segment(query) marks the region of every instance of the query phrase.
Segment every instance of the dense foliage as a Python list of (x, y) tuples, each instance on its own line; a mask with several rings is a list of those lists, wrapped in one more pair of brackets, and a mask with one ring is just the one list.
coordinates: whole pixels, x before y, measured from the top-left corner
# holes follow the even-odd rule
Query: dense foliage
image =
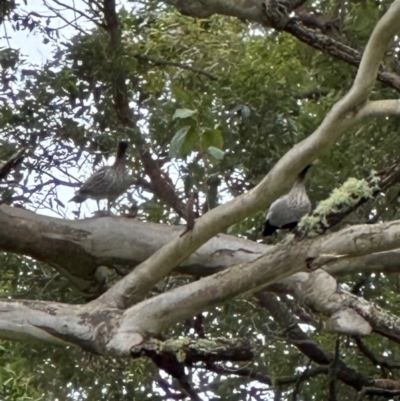
[[(183, 202), (195, 191), (199, 194), (199, 215), (254, 187), (285, 152), (316, 129), (330, 108), (351, 86), (357, 68), (306, 45), (290, 34), (269, 29), (231, 17), (213, 16), (208, 19), (197, 19), (183, 15), (161, 2), (124, 2), (118, 13), (118, 29), (105, 29), (105, 17), (94, 2), (78, 1), (75, 12), (56, 0), (45, 2), (39, 12), (24, 4), (11, 5), (0, 13), (3, 32), (0, 49), (1, 77), (0, 102), (0, 159), (6, 160), (23, 146), (29, 146), (29, 155), (0, 185), (0, 202), (67, 219), (87, 217), (96, 209), (91, 200), (81, 207), (68, 202), (78, 185), (102, 164), (110, 164), (117, 141), (126, 138), (130, 143), (128, 166), (136, 183), (120, 201), (114, 213), (137, 212), (137, 218), (146, 222), (185, 224), (175, 208), (153, 186), (142, 155), (147, 152), (161, 169), (163, 178)], [(164, 338), (195, 337), (238, 337), (258, 339), (259, 351), (250, 364), (225, 363), (191, 367), (191, 379), (204, 399), (326, 399), (332, 380), (329, 373), (316, 370), (316, 365), (301, 353), (287, 333), (291, 315), (293, 324), (304, 323), (301, 327), (318, 348), (332, 356), (339, 350), (343, 362), (362, 375), (398, 379), (399, 346), (375, 334), (363, 340), (326, 333), (311, 312), (301, 310), (290, 295), (280, 294), (281, 320), (264, 305), (252, 298), (239, 298), (169, 329)], [(147, 359), (129, 360), (94, 356), (78, 349), (4, 341), (0, 350), (0, 398), (5, 400), (68, 399), (81, 400), (184, 399), (176, 383)], [(314, 204), (323, 199), (350, 177), (365, 178), (398, 157), (400, 118), (365, 121), (322, 156), (307, 178), (307, 188)], [(29, 257), (0, 253), (2, 270), (0, 289), (3, 297), (49, 300), (71, 303), (87, 302), (86, 296), (76, 291), (63, 275)], [(331, 0), (324, 0), (303, 8), (309, 12), (335, 21), (337, 40), (361, 52), (375, 24), (389, 5), (390, 1), (355, 1), (344, 3)], [(399, 311), (399, 282), (397, 274), (344, 275), (341, 281), (367, 299), (394, 313)], [(365, 223), (378, 213), (380, 222), (399, 218), (398, 187), (392, 187), (386, 194), (361, 206), (335, 229), (349, 223)], [(228, 233), (259, 241), (264, 214), (260, 212), (229, 228)], [(32, 51), (21, 44), (25, 34), (33, 37), (48, 54), (44, 63), (32, 61)], [(357, 390), (337, 380), (336, 395), (338, 400), (354, 400)], [(373, 98), (398, 98), (396, 90), (378, 82)], [(392, 71), (400, 74), (399, 48), (394, 46), (386, 60)], [(160, 290), (166, 290), (198, 277), (166, 279)], [(135, 126), (126, 121), (130, 112)], [(282, 239), (282, 235), (267, 242), (274, 243)]]

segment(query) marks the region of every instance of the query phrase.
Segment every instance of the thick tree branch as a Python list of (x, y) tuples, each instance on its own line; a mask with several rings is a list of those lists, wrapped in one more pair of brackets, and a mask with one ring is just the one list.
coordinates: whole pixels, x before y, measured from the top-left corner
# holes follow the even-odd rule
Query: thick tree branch
[[(95, 218), (71, 221), (39, 215), (23, 209), (0, 205), (0, 212), (0, 250), (33, 257), (52, 266), (66, 277), (81, 291), (90, 296), (98, 295), (103, 289), (102, 277), (95, 273), (105, 267), (124, 275), (180, 234), (184, 227), (140, 222), (134, 219), (115, 217)], [(179, 265), (175, 269), (184, 274), (203, 276), (209, 275), (232, 266), (253, 261), (273, 247), (223, 234), (219, 234), (206, 243)], [(400, 273), (399, 248), (388, 251), (370, 254), (347, 259), (337, 259), (331, 261), (324, 269), (335, 277), (361, 272), (366, 274), (374, 272)], [(292, 290), (289, 278), (274, 285), (272, 289), (279, 292)]]
[(389, 99), (389, 100), (369, 101), (360, 111), (359, 116), (360, 118), (376, 116), (400, 115), (400, 100)]
[(190, 365), (201, 361), (206, 362), (234, 361), (238, 362), (249, 361), (253, 358), (256, 350), (256, 345), (244, 339), (239, 338), (228, 339), (224, 338), (206, 339), (181, 338), (179, 339), (171, 339), (163, 342), (158, 340), (153, 339), (147, 342), (134, 347), (130, 350), (133, 357), (138, 357), (148, 353), (156, 354), (162, 357), (173, 357), (180, 361)]
[[(322, 349), (317, 343), (310, 339), (306, 333), (302, 331), (298, 324), (296, 319), (288, 309), (285, 304), (279, 301), (275, 295), (264, 292), (259, 292), (256, 295), (261, 305), (268, 310), (271, 315), (278, 324), (283, 332), (285, 339), (290, 343), (297, 347), (299, 351), (305, 355), (316, 364), (326, 366), (330, 365), (334, 360), (334, 355)], [(360, 390), (361, 388), (372, 384), (372, 380), (356, 371), (348, 366), (339, 358), (337, 362), (338, 366), (338, 379), (344, 383), (356, 389)], [(326, 374), (329, 373), (327, 368)]]
[(197, 220), (194, 229), (183, 236), (177, 238), (156, 253), (113, 287), (104, 295), (100, 301), (123, 309), (143, 299), (153, 285), (164, 277), (176, 266), (212, 237), (231, 225), (260, 210), (265, 209), (278, 197), (287, 191), (294, 181), (297, 174), (320, 155), (321, 151), (326, 151), (340, 138), (342, 134), (358, 121), (357, 114), (366, 103), (374, 84), (380, 63), (392, 37), (400, 30), (400, 0), (396, 0), (377, 24), (366, 47), (354, 84), (345, 97), (335, 104), (316, 131), (285, 154), (259, 185), (247, 193), (229, 202), (210, 211)]
[(370, 303), (363, 299), (338, 286), (337, 281), (322, 269), (311, 273), (302, 273), (291, 277), (290, 282), (299, 301), (306, 305), (314, 311), (329, 316), (326, 326), (327, 330), (348, 335), (368, 335), (373, 331), (382, 335), (397, 343), (400, 343), (400, 321), (399, 317), (393, 315), (374, 304)]
[[(373, 252), (399, 247), (400, 221), (385, 224), (357, 226), (326, 236), (274, 247), (253, 262), (232, 267), (224, 271), (141, 302), (125, 311), (122, 318), (120, 332), (108, 344), (114, 348), (122, 347), (126, 353), (125, 347), (135, 346), (130, 337), (132, 326), (141, 337), (156, 334), (173, 324), (248, 291), (252, 291), (278, 281), (295, 273), (324, 266), (337, 258), (344, 259)], [(307, 301), (331, 317), (328, 326), (336, 332), (365, 335), (371, 333), (371, 327), (376, 331), (396, 341), (400, 338), (400, 320), (393, 316), (385, 320), (384, 317), (389, 315), (351, 294), (336, 291), (336, 281), (323, 281), (325, 276), (319, 276), (325, 271), (318, 271), (309, 276), (307, 272), (293, 277), (292, 283), (297, 291), (301, 284), (301, 294), (307, 294)], [(352, 313), (351, 324), (338, 326), (338, 316), (334, 314), (344, 308), (347, 314)], [(348, 318), (342, 314), (341, 319)]]
[(114, 326), (120, 317), (121, 312), (116, 310), (94, 310), (90, 304), (84, 305), (75, 305), (63, 304), (55, 302), (2, 300), (0, 304), (0, 337), (5, 339), (29, 341), (34, 339), (60, 345), (66, 345), (71, 344), (79, 346), (83, 350), (97, 354), (105, 354), (104, 339), (111, 335)]
[[(102, 266), (108, 266), (111, 270), (128, 271), (147, 259), (158, 250), (167, 244), (184, 230), (184, 226), (173, 226), (151, 223), (143, 223), (135, 219), (120, 217), (112, 217), (94, 218), (71, 221), (39, 215), (30, 211), (5, 205), (0, 205), (0, 250), (28, 256), (49, 264), (68, 278), (74, 285), (87, 294), (98, 295), (102, 285), (97, 280), (96, 271)], [(199, 276), (212, 274), (229, 266), (254, 260), (263, 254), (270, 247), (265, 245), (223, 234), (219, 234), (176, 267), (180, 272)]]
[[(12, 301), (1, 303), (0, 326), (0, 336), (5, 338), (32, 337), (50, 341), (64, 340), (96, 353), (129, 355), (133, 347), (140, 345), (150, 335), (155, 335), (174, 324), (243, 293), (255, 290), (288, 277), (296, 272), (304, 271), (292, 277), (288, 282), (309, 306), (330, 317), (327, 327), (338, 332), (367, 335), (371, 329), (395, 341), (400, 341), (400, 319), (337, 287), (336, 281), (322, 270), (310, 274), (305, 272), (310, 268), (318, 268), (337, 258), (344, 259), (399, 247), (400, 243), (400, 220), (388, 223), (373, 225), (356, 226), (329, 235), (269, 248), (265, 254), (252, 262), (232, 267), (224, 271), (143, 301), (123, 312), (115, 308), (109, 308), (97, 300), (82, 306), (73, 306), (48, 302)], [(351, 312), (351, 321), (346, 317)]]
[(237, 0), (233, 1), (229, 0), (220, 0), (216, 1), (204, 0), (187, 1), (183, 0), (164, 0), (164, 2), (173, 6), (179, 10), (182, 14), (192, 16), (198, 18), (208, 18), (215, 14), (227, 15), (236, 17), (240, 19), (245, 19), (251, 21), (263, 22), (260, 16), (260, 12), (262, 11), (262, 2), (255, 0)]
[[(268, 27), (273, 27), (281, 29), (289, 33), (306, 44), (347, 63), (357, 67), (359, 66), (362, 54), (358, 51), (324, 34), (320, 30), (309, 29), (303, 24), (301, 16), (288, 16), (292, 8), (287, 1), (277, 1), (271, 2), (271, 7), (265, 11), (262, 6), (262, 1), (252, 0), (198, 0), (188, 2), (184, 0), (164, 0), (164, 2), (173, 6), (179, 10), (182, 14), (200, 18), (208, 18), (215, 14), (235, 17), (241, 20), (245, 20), (258, 23)], [(380, 71), (377, 77), (379, 81), (399, 91), (400, 91), (400, 77), (394, 73), (384, 71)], [(283, 25), (282, 20), (286, 22)]]

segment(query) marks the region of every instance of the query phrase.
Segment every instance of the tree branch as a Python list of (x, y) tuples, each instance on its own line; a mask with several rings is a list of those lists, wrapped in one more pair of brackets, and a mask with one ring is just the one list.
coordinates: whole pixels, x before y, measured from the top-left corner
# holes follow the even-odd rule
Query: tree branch
[[(144, 261), (174, 238), (178, 236), (184, 227), (141, 222), (134, 219), (115, 217), (94, 218), (70, 221), (39, 215), (21, 208), (15, 208), (5, 205), (0, 205), (0, 246), (0, 250), (32, 257), (53, 267), (62, 274), (81, 291), (92, 297), (98, 295), (104, 290), (102, 277), (95, 273), (106, 265), (110, 270), (123, 275)], [(175, 268), (179, 273), (206, 276), (235, 265), (253, 261), (274, 247), (219, 233)], [(396, 273), (400, 272), (399, 258), (400, 249), (392, 250), (349, 258), (339, 258), (331, 261), (323, 268), (335, 277), (358, 273), (367, 273), (377, 272)], [(293, 286), (289, 278), (277, 283), (269, 289), (280, 293), (284, 291), (292, 291)]]
[(135, 57), (140, 60), (146, 61), (155, 65), (168, 65), (177, 67), (191, 71), (197, 74), (203, 75), (213, 81), (214, 81), (218, 80), (216, 76), (201, 69), (185, 64), (168, 60), (158, 59), (152, 57), (147, 55), (138, 54)]
[[(250, 263), (235, 266), (221, 272), (148, 299), (122, 312), (114, 307), (108, 307), (97, 300), (79, 307), (48, 302), (14, 301), (0, 303), (0, 337), (15, 338), (22, 334), (25, 338), (31, 336), (51, 341), (59, 339), (81, 346), (97, 353), (127, 355), (150, 335), (156, 335), (165, 329), (176, 323), (241, 294), (252, 291), (287, 277), (296, 272), (304, 271), (288, 279), (295, 292), (307, 305), (330, 317), (327, 323), (327, 328), (339, 333), (368, 335), (372, 330), (400, 343), (400, 319), (354, 295), (339, 288), (335, 280), (322, 270), (311, 273), (304, 273), (310, 268), (322, 266), (337, 257), (350, 259), (355, 256), (399, 246), (400, 228), (400, 221), (393, 222), (374, 225), (355, 226), (329, 235), (278, 246), (272, 247), (262, 256)], [(21, 325), (21, 319), (30, 318)]]
[[(332, 364), (334, 360), (334, 355), (325, 351), (321, 348), (314, 341), (309, 339), (308, 335), (298, 326), (296, 319), (288, 309), (285, 304), (279, 301), (275, 295), (264, 292), (258, 292), (256, 295), (261, 305), (268, 310), (271, 315), (278, 324), (283, 332), (285, 339), (296, 347), (306, 356), (315, 363), (319, 365), (327, 366)], [(340, 381), (356, 389), (360, 390), (361, 388), (372, 384), (372, 380), (356, 371), (348, 366), (338, 357), (337, 364), (337, 376)], [(328, 367), (325, 373), (329, 373)]]
[(26, 148), (22, 148), (11, 156), (8, 160), (0, 165), (0, 181), (5, 179), (12, 169), (16, 168), (17, 166), (21, 164), (24, 158), (24, 154), (26, 150)]
[(400, 100), (389, 99), (391, 100), (368, 101), (368, 103), (360, 110), (359, 117), (361, 118), (377, 116), (400, 115)]
[(100, 301), (123, 309), (141, 300), (148, 292), (151, 287), (165, 276), (177, 265), (212, 237), (228, 227), (242, 220), (253, 213), (268, 207), (270, 203), (286, 192), (293, 183), (298, 173), (336, 142), (344, 132), (354, 125), (358, 120), (355, 116), (367, 101), (375, 81), (379, 66), (389, 42), (400, 28), (400, 0), (396, 0), (376, 26), (367, 45), (353, 86), (344, 98), (335, 104), (316, 131), (307, 138), (296, 145), (284, 155), (258, 186), (247, 193), (229, 202), (210, 211), (197, 220), (193, 229), (182, 237), (178, 237), (153, 255), (103, 295)]
[[(245, 265), (238, 265), (198, 281), (185, 285), (142, 302), (125, 311), (121, 322), (120, 333), (110, 342), (110, 346), (128, 348), (135, 345), (127, 334), (133, 326), (142, 337), (160, 332), (175, 323), (229, 300), (238, 295), (261, 288), (290, 276), (295, 273), (324, 266), (337, 258), (351, 258), (355, 256), (399, 246), (400, 221), (373, 225), (355, 226), (330, 235), (274, 247), (254, 261)], [(307, 302), (330, 316), (327, 327), (336, 332), (350, 334), (367, 335), (373, 329), (395, 341), (400, 340), (400, 323), (399, 319), (355, 296), (342, 290), (338, 291), (336, 281), (320, 269), (312, 274), (304, 273), (295, 276), (289, 280), (304, 298), (307, 293)], [(351, 313), (351, 321), (346, 317)], [(96, 302), (101, 303), (101, 297)]]
[[(151, 154), (147, 149), (147, 145), (141, 136), (140, 132), (136, 124), (136, 119), (129, 105), (129, 100), (128, 88), (126, 83), (127, 75), (120, 61), (115, 72), (113, 97), (116, 113), (121, 125), (126, 127), (135, 133), (135, 144), (139, 150), (140, 158), (146, 174), (150, 177), (154, 193), (158, 197), (175, 211), (180, 216), (186, 219), (186, 206), (175, 193), (173, 184), (167, 173), (162, 172), (155, 159), (154, 161)], [(115, 0), (104, 0), (104, 17), (106, 22), (105, 26), (110, 38), (110, 45), (109, 47), (110, 57), (118, 60), (123, 52), (121, 41), (121, 31), (117, 14)]]
[[(273, 385), (273, 381), (272, 378), (259, 372), (254, 371), (254, 369), (248, 368), (230, 368), (214, 363), (210, 362), (210, 363), (205, 364), (204, 368), (212, 372), (218, 373), (220, 375), (235, 375), (258, 381), (258, 382), (263, 383), (269, 385)], [(290, 384), (290, 379), (294, 378), (288, 378), (289, 379), (287, 384)], [(285, 379), (287, 378), (282, 378), (286, 385)]]
[[(113, 271), (129, 271), (147, 259), (158, 250), (170, 242), (171, 238), (178, 237), (185, 226), (173, 226), (151, 223), (144, 223), (137, 220), (121, 217), (112, 217), (94, 218), (70, 221), (41, 215), (19, 208), (15, 208), (5, 205), (0, 205), (0, 250), (30, 256), (53, 267), (69, 279), (80, 290), (91, 296), (98, 295), (102, 288), (102, 282), (98, 282), (95, 272), (103, 266), (107, 266)], [(205, 244), (192, 255), (177, 266), (177, 270), (185, 274), (210, 275), (229, 266), (254, 260), (264, 253), (270, 247), (265, 245), (221, 233)]]
[[(359, 66), (362, 54), (358, 51), (350, 47), (339, 42), (317, 30), (309, 29), (303, 25), (301, 16), (293, 16), (289, 14), (294, 8), (284, 1), (274, 1), (273, 6), (268, 10), (262, 9), (262, 1), (252, 0), (197, 0), (189, 2), (182, 0), (164, 0), (164, 2), (173, 6), (184, 15), (188, 15), (197, 18), (208, 18), (215, 14), (235, 17), (243, 21), (255, 22), (267, 27), (277, 27), (290, 34), (310, 46), (340, 60), (357, 67)], [(400, 77), (394, 73), (384, 71), (380, 71), (377, 76), (378, 80), (400, 92)], [(287, 21), (280, 27), (282, 20)], [(280, 12), (275, 12), (278, 8)], [(292, 5), (296, 8), (296, 4)]]
[(372, 352), (364, 343), (359, 336), (355, 336), (354, 339), (360, 352), (375, 366), (379, 366), (388, 369), (400, 369), (400, 365), (398, 364), (391, 364), (389, 363), (384, 359), (377, 358)]

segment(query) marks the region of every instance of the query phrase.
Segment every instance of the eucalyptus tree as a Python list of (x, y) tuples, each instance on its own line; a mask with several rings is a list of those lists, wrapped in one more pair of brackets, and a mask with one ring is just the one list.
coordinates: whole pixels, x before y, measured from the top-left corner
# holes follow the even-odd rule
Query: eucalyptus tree
[[(5, 3), (0, 14), (4, 34), (0, 54), (2, 84), (0, 124), (0, 246), (2, 266), (0, 313), (1, 362), (1, 396), (5, 399), (220, 399), (392, 399), (400, 394), (399, 364), (398, 272), (400, 220), (398, 215), (399, 171), (400, 1), (368, 3), (325, 0), (318, 3), (244, 0), (160, 1), (127, 2), (119, 5), (113, 0), (69, 2), (46, 0), (40, 5)], [(96, 213), (90, 200), (80, 206), (67, 201), (100, 166), (111, 165), (115, 146), (123, 140), (129, 143), (126, 165), (132, 184), (106, 216)], [(314, 210), (302, 218), (294, 232), (281, 231), (266, 239), (261, 234), (266, 210), (277, 199), (289, 191), (302, 169), (313, 163), (305, 184)], [(20, 41), (26, 36), (48, 55), (41, 66), (34, 62), (35, 51)]]

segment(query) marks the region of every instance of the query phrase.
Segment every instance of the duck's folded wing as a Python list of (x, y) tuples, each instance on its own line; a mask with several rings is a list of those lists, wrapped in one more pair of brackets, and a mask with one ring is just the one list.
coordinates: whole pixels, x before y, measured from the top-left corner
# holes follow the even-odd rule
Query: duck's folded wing
[(103, 167), (96, 171), (82, 186), (79, 191), (78, 191), (80, 195), (87, 196), (94, 196), (106, 193), (108, 187), (113, 180), (109, 180), (109, 173), (107, 167)]

